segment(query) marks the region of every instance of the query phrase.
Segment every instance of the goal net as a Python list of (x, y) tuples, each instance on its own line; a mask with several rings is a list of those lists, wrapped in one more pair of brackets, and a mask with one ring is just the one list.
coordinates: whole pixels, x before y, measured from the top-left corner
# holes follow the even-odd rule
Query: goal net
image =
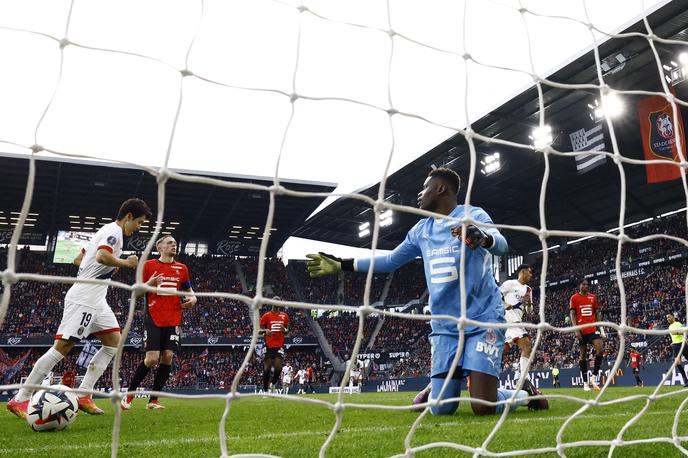
[[(263, 395), (236, 391), (259, 342), (260, 307), (279, 303), (264, 293), (266, 255), (280, 196), (313, 197), (284, 183), (284, 178), (332, 180), (341, 186), (327, 198), (354, 199), (367, 204), (374, 214), (369, 243), (374, 254), (382, 234), (381, 215), (390, 210), (423, 217), (440, 218), (464, 227), (470, 224), (536, 237), (542, 250), (535, 319), (522, 325), (535, 336), (529, 366), (534, 366), (545, 333), (574, 334), (581, 326), (554, 323), (548, 311), (548, 271), (552, 241), (598, 237), (616, 243), (614, 269), (622, 273), (623, 249), (629, 245), (666, 240), (688, 247), (686, 239), (661, 232), (634, 238), (625, 231), (627, 199), (637, 199), (627, 187), (626, 168), (664, 166), (662, 173), (675, 174), (687, 198), (685, 145), (680, 113), (687, 104), (676, 92), (688, 65), (680, 54), (688, 51), (683, 30), (653, 29), (652, 13), (679, 1), (550, 2), (521, 0), (444, 2), (202, 1), (194, 2), (32, 2), (28, 12), (8, 2), (0, 7), (0, 59), (5, 73), (0, 93), (9, 101), (0, 111), (0, 142), (6, 152), (24, 154), (30, 164), (26, 191), (8, 248), (0, 313), (0, 332), (16, 287), (25, 281), (73, 283), (83, 280), (18, 271), (16, 262), (22, 231), (28, 230), (38, 157), (85, 158), (136, 167), (158, 180), (156, 228), (141, 257), (134, 285), (108, 280), (92, 280), (130, 293), (130, 304), (122, 332), (126, 339), (134, 317), (136, 292), (152, 290), (141, 283), (143, 261), (149, 258), (165, 221), (166, 184), (176, 181), (268, 193), (270, 204), (263, 228), (253, 295), (219, 291), (196, 291), (198, 299), (222, 298), (245, 303), (253, 327), (249, 347), (228, 393), (202, 395), (227, 402), (216, 439), (222, 457), (234, 454), (228, 435), (236, 399)], [(545, 393), (551, 404), (570, 402), (580, 407), (564, 419), (550, 443), (498, 452), (493, 441), (509, 423), (517, 398), (500, 402), (508, 407), (489, 424), (477, 444), (418, 440), (418, 431), (431, 415), (427, 407), (404, 432), (403, 456), (444, 448), (484, 457), (555, 453), (561, 455), (588, 447), (606, 447), (610, 456), (620, 448), (646, 443), (667, 443), (687, 455), (679, 425), (684, 404), (672, 393), (659, 392), (670, 373), (649, 393), (611, 399), (604, 397), (614, 380), (611, 376), (593, 398)], [(465, 168), (463, 204), (484, 206), (474, 184), (497, 168), (488, 152), (503, 149), (501, 163), (539, 158), (543, 174), (531, 184), (540, 190), (530, 209), (532, 225), (485, 224), (467, 217), (457, 220), (385, 198), (389, 175), (453, 135), (465, 154), (458, 156), (448, 152), (444, 166)], [(614, 164), (618, 183), (618, 231), (609, 231), (590, 216), (589, 230), (568, 230), (548, 224), (548, 190), (553, 189), (551, 162), (566, 158), (582, 173), (605, 161)], [(274, 394), (282, 403), (319, 405), (331, 410), (335, 418), (319, 452), (327, 456), (348, 412), (358, 408), (387, 411), (411, 410), (411, 405), (364, 404), (346, 395), (359, 352), (364, 351), (364, 321), (371, 314), (425, 324), (437, 316), (386, 311), (371, 306), (372, 273), (367, 274), (362, 303), (355, 305), (359, 327), (338, 392), (333, 399)], [(656, 123), (671, 140), (670, 154), (649, 159), (623, 148), (611, 110), (619, 98), (629, 107), (650, 96), (664, 99), (669, 107)], [(639, 399), (646, 401), (611, 439), (573, 441), (566, 431), (574, 421), (603, 406), (623, 406)], [(623, 367), (627, 335), (668, 336), (668, 330), (640, 328), (630, 322), (623, 275), (617, 275), (618, 319), (601, 323), (611, 334), (617, 349), (610, 374)], [(671, 432), (630, 440), (625, 434), (658, 400), (674, 396), (676, 402)], [(567, 111), (588, 112), (605, 137), (601, 144), (586, 130), (564, 132), (549, 119), (563, 116), (547, 111), (553, 97), (576, 94)], [(534, 106), (524, 106), (520, 118), (503, 117), (514, 129), (475, 128), (475, 123), (496, 107), (528, 88), (537, 92)], [(482, 323), (466, 315), (465, 256), (458, 268), (461, 307), (452, 318), (459, 332), (459, 351), (463, 350), (467, 325), (505, 329), (514, 324)], [(272, 186), (223, 180), (177, 170), (235, 171), (223, 162), (248, 165), (240, 173), (273, 176)], [(589, 79), (551, 77), (569, 61), (587, 54), (593, 58)], [(646, 57), (655, 77), (651, 83), (623, 73), (623, 67), (639, 55)], [(113, 415), (112, 455), (118, 455), (126, 421), (118, 408)], [(291, 309), (351, 312), (350, 305), (287, 302)], [(381, 182), (375, 198), (354, 191), (369, 182)], [(113, 377), (110, 396), (115, 406), (122, 398), (119, 377)], [(120, 372), (122, 343), (113, 362), (113, 374)], [(503, 182), (491, 192), (509, 194), (514, 189)], [(635, 54), (622, 51), (626, 42), (636, 43)], [(163, 393), (170, 398), (190, 399), (183, 395)], [(0, 385), (1, 390), (17, 389), (19, 385)]]

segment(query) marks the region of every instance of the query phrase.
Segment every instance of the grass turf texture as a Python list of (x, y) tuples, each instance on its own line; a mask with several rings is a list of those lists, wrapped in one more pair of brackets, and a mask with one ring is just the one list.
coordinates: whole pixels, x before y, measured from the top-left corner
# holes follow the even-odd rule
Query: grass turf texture
[[(335, 416), (332, 410), (321, 406), (258, 396), (233, 401), (226, 429), (230, 453), (263, 453), (288, 457), (316, 456), (334, 424)], [(218, 427), (224, 406), (224, 400), (182, 400), (162, 398), (166, 411), (146, 411), (144, 399), (135, 399), (132, 411), (123, 412), (119, 457), (148, 457), (153, 456), (177, 457), (220, 456)], [(98, 404), (107, 411), (105, 416), (90, 416), (80, 413), (75, 423), (65, 431), (53, 433), (37, 433), (30, 430), (27, 424), (5, 411), (4, 404), (0, 404), (0, 457), (19, 457), (110, 456), (110, 442), (114, 415), (108, 400), (99, 400)], [(404, 439), (417, 414), (406, 411), (387, 411), (346, 407), (341, 428), (327, 452), (327, 456), (388, 456), (404, 452)], [(555, 446), (557, 433), (562, 423), (583, 404), (551, 398), (549, 411), (536, 412), (521, 408), (511, 414), (487, 448), (494, 452)], [(452, 442), (479, 447), (498, 420), (498, 416), (474, 417), (465, 401), (456, 414), (448, 417), (425, 417), (413, 438), (412, 446), (438, 442)], [(564, 442), (614, 439), (624, 424), (645, 406), (645, 400), (635, 400), (604, 407), (592, 407), (566, 427), (563, 437)], [(667, 387), (659, 392), (677, 394), (653, 402), (647, 413), (625, 433), (624, 440), (642, 439), (661, 436), (670, 437), (675, 412), (688, 393)], [(614, 453), (616, 457), (681, 456), (673, 445), (655, 443), (618, 447)], [(414, 393), (365, 393), (345, 396), (345, 402), (364, 404), (409, 405)], [(568, 457), (608, 456), (608, 446), (581, 446), (565, 449)], [(633, 395), (650, 394), (653, 388), (611, 388), (601, 401)], [(452, 456), (472, 456), (467, 453), (448, 448), (435, 448), (417, 453), (417, 457)], [(569, 395), (594, 400), (595, 392), (585, 393), (580, 389), (544, 389), (546, 395)], [(681, 414), (678, 435), (688, 435), (688, 422)], [(318, 395), (314, 398), (335, 402), (336, 395)], [(557, 456), (553, 452), (538, 456)]]

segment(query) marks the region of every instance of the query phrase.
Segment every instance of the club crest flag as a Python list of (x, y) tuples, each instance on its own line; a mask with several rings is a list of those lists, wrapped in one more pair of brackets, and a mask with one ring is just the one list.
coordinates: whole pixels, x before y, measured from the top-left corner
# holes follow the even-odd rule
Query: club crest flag
[[(686, 147), (683, 123), (680, 111), (677, 112), (677, 117), (675, 121), (671, 104), (663, 96), (654, 96), (638, 101), (637, 106), (640, 123), (644, 157), (647, 160), (663, 159), (680, 162), (677, 146), (677, 135), (680, 136), (682, 149), (685, 155)], [(670, 164), (646, 164), (647, 179), (649, 183), (655, 183), (674, 180), (680, 178), (680, 168)]]

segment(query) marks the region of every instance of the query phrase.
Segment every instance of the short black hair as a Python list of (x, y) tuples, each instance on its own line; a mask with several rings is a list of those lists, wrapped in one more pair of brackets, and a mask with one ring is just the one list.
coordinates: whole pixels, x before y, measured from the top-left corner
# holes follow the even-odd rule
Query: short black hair
[(428, 175), (430, 177), (437, 177), (443, 180), (449, 187), (454, 195), (458, 195), (461, 185), (461, 180), (459, 175), (453, 170), (443, 167), (439, 167), (441, 168), (436, 168), (430, 171)]
[(578, 280), (577, 285), (580, 286), (584, 281), (588, 281), (589, 280), (585, 277), (583, 277)]
[(135, 219), (141, 216), (146, 216), (146, 220), (150, 218), (152, 214), (150, 209), (144, 200), (136, 198), (130, 198), (123, 202), (118, 212), (116, 220), (122, 220), (128, 213), (131, 213), (134, 219)]
[(532, 273), (532, 266), (528, 264), (520, 264), (517, 269), (517, 273), (521, 273), (519, 272), (525, 269), (530, 270), (531, 270)]

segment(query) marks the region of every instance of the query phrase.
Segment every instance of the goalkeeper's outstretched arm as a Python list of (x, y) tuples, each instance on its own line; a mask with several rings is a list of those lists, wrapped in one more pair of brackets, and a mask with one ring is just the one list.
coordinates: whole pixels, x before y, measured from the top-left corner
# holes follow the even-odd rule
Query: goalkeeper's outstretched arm
[[(367, 272), (372, 264), (373, 258), (345, 259), (321, 252), (317, 254), (308, 254), (307, 268), (311, 277), (318, 277), (335, 274), (345, 271)], [(405, 240), (390, 253), (384, 256), (378, 256), (374, 258), (374, 272), (391, 272), (406, 264), (421, 255), (419, 247), (413, 240), (410, 233)]]

